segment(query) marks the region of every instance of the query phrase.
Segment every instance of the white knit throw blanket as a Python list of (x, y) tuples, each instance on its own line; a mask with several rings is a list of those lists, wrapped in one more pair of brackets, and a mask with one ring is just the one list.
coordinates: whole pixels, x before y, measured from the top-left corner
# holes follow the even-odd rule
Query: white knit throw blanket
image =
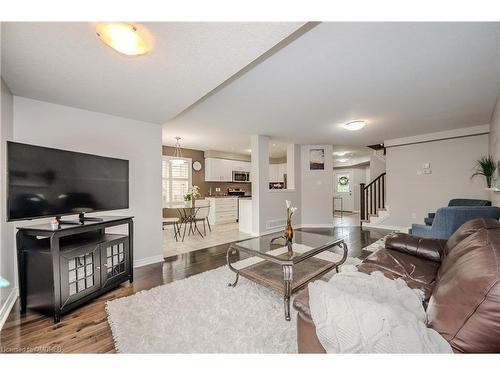
[(380, 272), (374, 272), (370, 275), (356, 271), (354, 267), (345, 267), (342, 272), (334, 275), (328, 282), (319, 280), (309, 285), (311, 315), (315, 325), (318, 338), (328, 353), (452, 353), (452, 349), (446, 340), (435, 331), (425, 326), (426, 315), (422, 305), (423, 295), (422, 291), (410, 289), (402, 279), (392, 280), (386, 277)]

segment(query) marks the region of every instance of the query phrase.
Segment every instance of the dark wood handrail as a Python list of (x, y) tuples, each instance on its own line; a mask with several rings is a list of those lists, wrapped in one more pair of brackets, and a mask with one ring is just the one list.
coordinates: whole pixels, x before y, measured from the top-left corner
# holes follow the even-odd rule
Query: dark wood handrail
[[(365, 188), (369, 188), (372, 185), (378, 181), (384, 176), (386, 175), (386, 172), (384, 172), (381, 174), (375, 179), (367, 185), (365, 187)], [(361, 185), (365, 185), (366, 184), (359, 184)]]
[(367, 185), (363, 183), (360, 184), (360, 218), (361, 222), (368, 220), (370, 215), (377, 215), (380, 209), (385, 207), (385, 201), (386, 187), (385, 180), (386, 172), (381, 174)]

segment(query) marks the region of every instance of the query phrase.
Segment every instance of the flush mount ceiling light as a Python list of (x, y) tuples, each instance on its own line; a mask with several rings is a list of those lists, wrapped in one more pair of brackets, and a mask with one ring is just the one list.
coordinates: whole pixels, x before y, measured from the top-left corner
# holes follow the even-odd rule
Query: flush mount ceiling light
[(175, 165), (178, 165), (183, 164), (186, 162), (185, 159), (182, 158), (182, 155), (179, 141), (180, 141), (181, 138), (179, 137), (175, 137), (176, 141), (175, 149), (174, 154), (172, 159), (170, 159), (171, 163)]
[(343, 125), (344, 128), (351, 131), (356, 131), (362, 129), (366, 124), (366, 122), (357, 120), (358, 121), (352, 121), (347, 123)]
[(106, 44), (120, 53), (131, 56), (146, 54), (150, 48), (148, 44), (148, 36), (146, 30), (142, 29), (140, 30), (134, 25), (122, 22), (111, 22), (107, 23), (98, 23), (96, 27), (96, 31), (99, 38)]

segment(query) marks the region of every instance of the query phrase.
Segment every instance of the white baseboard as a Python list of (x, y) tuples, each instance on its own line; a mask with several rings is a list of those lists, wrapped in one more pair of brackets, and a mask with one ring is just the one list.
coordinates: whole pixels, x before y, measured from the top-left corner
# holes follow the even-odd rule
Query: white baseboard
[(332, 223), (326, 224), (303, 224), (299, 227), (304, 228), (330, 228), (330, 229), (334, 227), (333, 221)]
[(151, 264), (163, 262), (164, 261), (164, 257), (161, 255), (156, 255), (158, 256), (154, 256), (140, 259), (134, 261), (134, 263), (133, 267), (135, 268), (140, 267)]
[(367, 223), (363, 223), (362, 227), (364, 228), (371, 229), (379, 229), (390, 230), (399, 232), (404, 233), (408, 233), (409, 229), (411, 229), (411, 227), (401, 226), (391, 225), (377, 224)]
[(258, 237), (258, 236), (262, 236), (274, 233), (283, 232), (284, 228), (285, 227), (278, 227), (280, 228), (275, 228), (264, 231), (258, 233), (252, 232), (252, 235)]
[(14, 287), (9, 294), (9, 295), (3, 306), (1, 306), (0, 311), (0, 330), (2, 329), (4, 324), (8, 317), (17, 299), (18, 295), (18, 288)]

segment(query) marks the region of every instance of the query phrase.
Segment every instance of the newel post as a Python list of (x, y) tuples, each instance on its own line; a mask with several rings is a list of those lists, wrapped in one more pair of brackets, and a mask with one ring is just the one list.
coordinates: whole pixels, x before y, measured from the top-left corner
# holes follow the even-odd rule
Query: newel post
[(366, 220), (365, 215), (365, 205), (366, 203), (364, 197), (365, 183), (360, 183), (360, 225), (362, 225), (362, 221), (365, 220)]

